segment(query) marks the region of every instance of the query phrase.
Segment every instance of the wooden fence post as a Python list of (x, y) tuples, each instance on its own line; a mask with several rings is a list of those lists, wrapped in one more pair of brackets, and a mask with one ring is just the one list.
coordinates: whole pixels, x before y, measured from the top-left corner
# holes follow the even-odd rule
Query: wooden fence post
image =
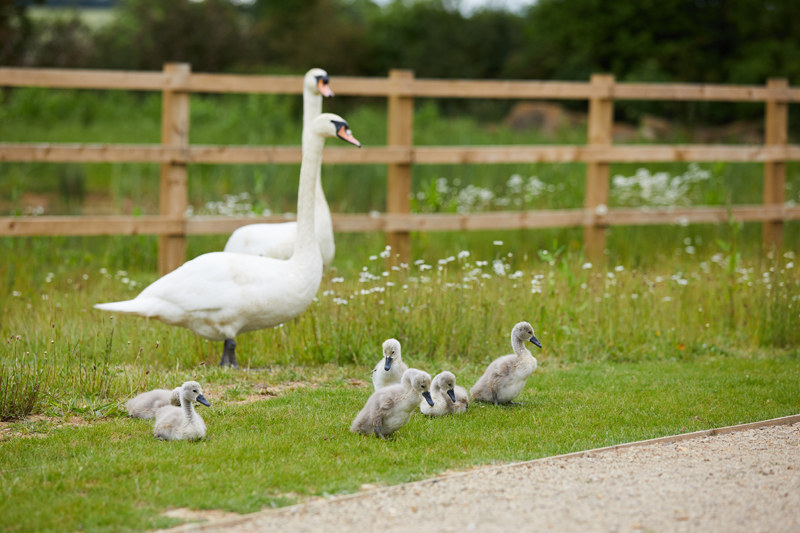
[[(413, 126), (414, 98), (406, 96), (390, 95), (388, 101), (387, 142), (388, 146), (398, 146), (411, 148), (413, 144)], [(393, 163), (388, 165), (387, 180), (387, 214), (410, 214), (411, 176), (411, 165), (407, 163)], [(399, 255), (399, 261), (408, 262), (410, 255), (410, 233), (406, 231), (402, 232), (395, 231), (386, 233), (386, 242), (390, 246), (393, 260)], [(389, 73), (389, 79), (414, 80), (414, 72), (410, 70), (392, 69)]]
[[(189, 93), (184, 90), (169, 89), (162, 92), (162, 146), (189, 148)], [(187, 166), (185, 162), (173, 162), (161, 163), (159, 207), (161, 215), (184, 217), (188, 203), (187, 176)], [(181, 266), (185, 260), (186, 244), (185, 223), (180, 233), (159, 236), (158, 271), (162, 276)], [(173, 86), (181, 87), (181, 78), (187, 77), (191, 71), (191, 65), (183, 63), (170, 63), (164, 65), (163, 72), (173, 77)]]
[[(786, 100), (771, 99), (766, 101), (765, 130), (765, 146), (786, 146), (788, 134), (788, 104)], [(785, 161), (765, 162), (764, 169), (763, 202), (764, 206), (784, 205), (785, 199), (785, 189), (786, 165)], [(763, 221), (763, 247), (768, 248), (781, 248), (783, 239), (783, 220), (778, 220)], [(788, 88), (788, 79), (769, 79), (766, 86), (770, 89), (777, 89)]]
[[(590, 98), (588, 118), (588, 144), (592, 146), (610, 146), (612, 142), (613, 116), (613, 94), (614, 76), (606, 74), (592, 74), (591, 79), (591, 84), (604, 90), (604, 95)], [(588, 162), (586, 173), (586, 189), (584, 207), (591, 210), (596, 214), (603, 214), (607, 211), (609, 191), (609, 163)], [(584, 251), (587, 258), (596, 261), (603, 259), (606, 240), (605, 235), (605, 225), (599, 224), (594, 220), (584, 227)]]

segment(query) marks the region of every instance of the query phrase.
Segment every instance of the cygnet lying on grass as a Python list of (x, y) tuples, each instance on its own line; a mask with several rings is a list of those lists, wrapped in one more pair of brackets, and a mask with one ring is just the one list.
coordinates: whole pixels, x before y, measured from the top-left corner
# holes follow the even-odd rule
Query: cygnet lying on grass
[(511, 343), (515, 353), (501, 357), (492, 362), (484, 374), (470, 390), (471, 397), (476, 400), (501, 404), (511, 403), (521, 393), (525, 386), (528, 378), (537, 368), (537, 361), (524, 345), (528, 341), (541, 348), (541, 344), (535, 336), (532, 326), (526, 322), (519, 322), (513, 329), (511, 335)]
[(466, 389), (456, 385), (456, 380), (455, 375), (448, 371), (444, 371), (434, 377), (431, 386), (431, 396), (435, 405), (431, 406), (425, 401), (420, 403), (421, 412), (426, 415), (435, 416), (440, 416), (457, 413), (462, 413), (466, 411), (468, 406), (468, 395)]
[(170, 440), (196, 440), (204, 438), (206, 433), (206, 426), (201, 416), (194, 409), (192, 402), (196, 401), (210, 407), (210, 403), (203, 397), (201, 385), (193, 380), (185, 383), (180, 388), (180, 398), (181, 408), (170, 405), (159, 408), (156, 412), (155, 419), (154, 436), (159, 439)]
[(154, 418), (156, 410), (161, 407), (169, 405), (180, 406), (180, 386), (172, 390), (161, 389), (157, 389), (137, 395), (126, 403), (126, 408), (131, 417), (145, 419)]
[(399, 342), (395, 339), (388, 339), (383, 344), (383, 357), (378, 363), (372, 372), (372, 378), (375, 392), (376, 391), (386, 386), (400, 384), (403, 375), (408, 370), (408, 366), (401, 361), (401, 347)]
[(430, 393), (431, 378), (428, 373), (415, 369), (409, 369), (404, 373), (400, 384), (382, 388), (371, 395), (365, 406), (359, 413), (350, 428), (350, 432), (358, 432), (368, 435), (375, 435), (385, 439), (407, 423), (418, 407), (421, 399), (425, 398), (429, 405), (433, 405)]

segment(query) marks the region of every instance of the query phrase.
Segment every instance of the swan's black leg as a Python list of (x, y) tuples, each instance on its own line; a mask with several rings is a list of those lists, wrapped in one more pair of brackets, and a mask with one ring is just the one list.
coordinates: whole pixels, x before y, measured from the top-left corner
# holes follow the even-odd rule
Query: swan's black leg
[(222, 357), (220, 361), (220, 366), (230, 366), (239, 369), (235, 354), (235, 349), (237, 344), (233, 338), (229, 338), (224, 340), (224, 347)]
[(378, 436), (383, 440), (385, 440), (385, 438), (382, 433), (379, 426), (375, 425), (377, 426), (374, 426), (374, 430), (377, 436)]

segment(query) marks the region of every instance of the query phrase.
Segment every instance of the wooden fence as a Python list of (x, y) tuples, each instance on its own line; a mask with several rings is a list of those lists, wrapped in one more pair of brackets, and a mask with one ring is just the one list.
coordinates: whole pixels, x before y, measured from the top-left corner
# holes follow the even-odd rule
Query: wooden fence
[[(610, 162), (726, 161), (764, 163), (764, 204), (732, 207), (733, 216), (740, 221), (762, 221), (765, 245), (781, 246), (783, 221), (800, 219), (800, 208), (784, 205), (786, 161), (800, 159), (800, 145), (788, 145), (788, 104), (800, 102), (800, 88), (791, 88), (785, 79), (770, 80), (765, 86), (617, 83), (611, 75), (593, 75), (590, 82), (442, 80), (416, 79), (412, 71), (392, 70), (387, 78), (334, 77), (336, 95), (388, 97), (387, 147), (326, 148), (322, 159), (325, 164), (387, 164), (387, 213), (379, 216), (333, 214), (334, 230), (340, 232), (384, 231), (390, 246), (404, 258), (408, 258), (410, 231), (450, 231), (584, 226), (587, 257), (600, 258), (605, 246), (604, 228), (610, 225), (713, 223), (728, 220), (726, 207), (608, 209)], [(166, 274), (184, 262), (187, 235), (228, 233), (241, 226), (258, 222), (283, 222), (285, 217), (242, 218), (185, 216), (187, 205), (187, 165), (194, 163), (241, 164), (300, 163), (300, 147), (265, 147), (189, 145), (189, 96), (191, 92), (302, 94), (302, 76), (247, 76), (192, 73), (189, 64), (166, 64), (162, 72), (141, 72), (0, 68), (0, 86), (33, 86), (63, 88), (142, 90), (163, 92), (161, 145), (0, 143), (0, 161), (39, 162), (161, 162), (160, 216), (0, 217), (0, 236), (159, 234), (159, 271)], [(586, 198), (582, 209), (464, 214), (410, 214), (411, 164), (535, 163), (586, 162)], [(413, 146), (414, 97), (444, 98), (589, 99), (588, 145), (490, 146)], [(613, 101), (622, 100), (765, 102), (765, 145), (612, 145)]]

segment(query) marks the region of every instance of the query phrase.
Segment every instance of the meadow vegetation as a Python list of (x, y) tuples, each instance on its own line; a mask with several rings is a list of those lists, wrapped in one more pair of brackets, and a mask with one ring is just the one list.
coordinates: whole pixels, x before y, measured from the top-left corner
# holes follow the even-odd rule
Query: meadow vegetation
[[(311, 307), (299, 318), (274, 329), (239, 336), (239, 371), (217, 368), (222, 346), (160, 323), (93, 310), (93, 303), (131, 298), (156, 278), (156, 239), (152, 236), (0, 239), (0, 462), (2, 531), (141, 530), (175, 523), (159, 514), (169, 507), (218, 508), (244, 513), (316, 496), (356, 491), (364, 483), (391, 484), (488, 463), (522, 460), (621, 442), (798, 413), (800, 365), (800, 284), (798, 223), (786, 223), (785, 249), (763, 253), (759, 224), (610, 228), (605, 261), (590, 263), (581, 255), (581, 229), (413, 234), (411, 263), (394, 265), (380, 234), (338, 234), (336, 259)], [(433, 373), (448, 369), (468, 388), (492, 358), (508, 352), (510, 327), (523, 318), (531, 322), (544, 348), (535, 354), (541, 363), (516, 409), (473, 405), (465, 415), (435, 421), (418, 416), (387, 443), (347, 433), (348, 426), (369, 395), (369, 371), (379, 357), (381, 341), (393, 336), (401, 340), (405, 362)], [(156, 96), (26, 89), (10, 92), (0, 106), (0, 142), (158, 142), (160, 109)], [(99, 204), (105, 213), (156, 213), (158, 166), (0, 164), (0, 194), (4, 215), (88, 213)], [(583, 165), (414, 166), (413, 207), (416, 212), (572, 208), (583, 204)], [(760, 203), (761, 165), (677, 164), (612, 166), (612, 206), (643, 206)], [(298, 144), (300, 113), (299, 98), (258, 96), (224, 97), (192, 96), (192, 143)], [(190, 166), (192, 214), (252, 214), (295, 211), (297, 168), (290, 166)], [(145, 389), (176, 386), (189, 378), (201, 382), (213, 407), (202, 411), (210, 432), (203, 443), (161, 443), (153, 440), (149, 422), (125, 419), (124, 401)], [(553, 137), (444, 113), (434, 105), (421, 104), (414, 119), (418, 144), (583, 143), (583, 128), (565, 128)], [(378, 166), (327, 166), (323, 171), (326, 192), (334, 212), (383, 211), (385, 170)], [(381, 107), (333, 102), (332, 109), (346, 116), (364, 144), (384, 144), (385, 112)], [(190, 238), (188, 257), (223, 248), (226, 235)], [(799, 201), (800, 172), (789, 164), (787, 199)]]

